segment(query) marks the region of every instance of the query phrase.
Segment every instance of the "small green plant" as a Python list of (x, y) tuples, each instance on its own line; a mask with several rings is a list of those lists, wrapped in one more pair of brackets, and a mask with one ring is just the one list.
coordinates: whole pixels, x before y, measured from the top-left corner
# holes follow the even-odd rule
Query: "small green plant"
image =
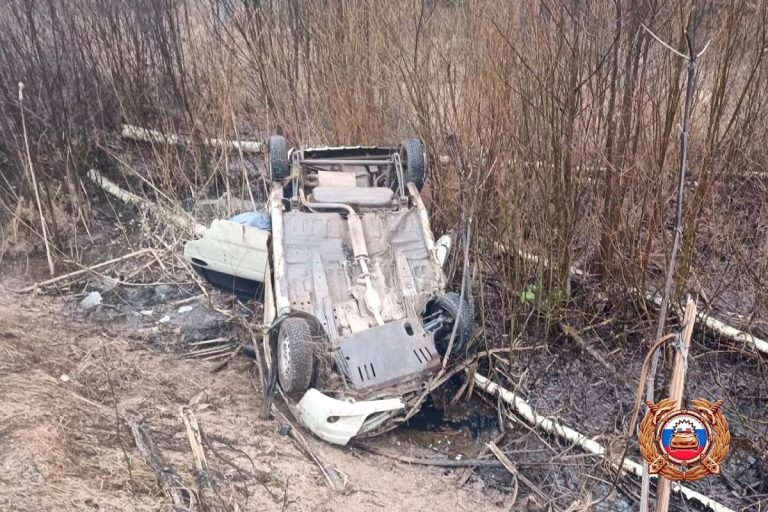
[(520, 300), (522, 304), (529, 304), (535, 301), (538, 289), (538, 285), (529, 285), (520, 293)]

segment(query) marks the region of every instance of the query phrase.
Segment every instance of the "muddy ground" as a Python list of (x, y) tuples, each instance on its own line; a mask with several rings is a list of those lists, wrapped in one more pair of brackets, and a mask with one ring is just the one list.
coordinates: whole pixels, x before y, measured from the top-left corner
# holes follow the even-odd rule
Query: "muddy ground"
[[(623, 477), (616, 492), (610, 492), (613, 476), (602, 459), (581, 452), (514, 419), (499, 421), (506, 407), (477, 395), (447, 406), (465, 379), (459, 374), (409, 425), (354, 447), (335, 448), (304, 434), (312, 452), (345, 480), (344, 492), (331, 492), (316, 464), (281, 430), (279, 419), (258, 420), (261, 394), (252, 361), (239, 357), (217, 372), (219, 362), (188, 357), (195, 342), (219, 337), (236, 341), (240, 332), (232, 319), (242, 313), (227, 297), (214, 291), (207, 295), (190, 283), (151, 282), (147, 284), (109, 286), (97, 275), (47, 296), (12, 292), (41, 277), (42, 264), (35, 262), (9, 264), (0, 287), (0, 510), (168, 510), (172, 504), (137, 445), (131, 425), (139, 425), (166, 474), (177, 475), (181, 495), (194, 510), (337, 510), (341, 508), (384, 510), (565, 510), (637, 511), (639, 480)], [(632, 325), (635, 314), (587, 320), (575, 312), (570, 321), (609, 364), (604, 367), (562, 335), (545, 343), (533, 335), (517, 339), (513, 352), (496, 359), (494, 379), (528, 399), (537, 411), (571, 426), (620, 453), (645, 350)], [(689, 371), (688, 396), (725, 399), (734, 444), (721, 476), (688, 485), (735, 510), (768, 510), (768, 379), (764, 361), (696, 330)], [(450, 465), (478, 457), (486, 441), (496, 440), (532, 487), (497, 467), (468, 470)], [(183, 407), (192, 411), (200, 425), (208, 469), (198, 472), (181, 412)], [(80, 305), (88, 292), (101, 289), (103, 303), (90, 309)], [(673, 511), (697, 510), (696, 505), (673, 498)], [(412, 459), (438, 461), (441, 466), (414, 464)], [(634, 445), (629, 456), (640, 460)]]

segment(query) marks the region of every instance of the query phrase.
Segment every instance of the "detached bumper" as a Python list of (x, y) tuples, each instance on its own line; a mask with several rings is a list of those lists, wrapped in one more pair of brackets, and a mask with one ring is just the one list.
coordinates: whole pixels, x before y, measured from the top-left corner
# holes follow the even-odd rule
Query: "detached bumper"
[(369, 401), (352, 402), (339, 400), (327, 396), (315, 389), (309, 389), (294, 408), (294, 413), (302, 424), (320, 438), (330, 443), (338, 445), (346, 445), (352, 437), (369, 432), (404, 409), (404, 404), (400, 398)]

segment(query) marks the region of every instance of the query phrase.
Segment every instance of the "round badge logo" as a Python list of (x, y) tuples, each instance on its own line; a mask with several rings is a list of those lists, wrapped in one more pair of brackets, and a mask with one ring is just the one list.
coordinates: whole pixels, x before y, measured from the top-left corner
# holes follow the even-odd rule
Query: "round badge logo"
[(727, 454), (730, 442), (730, 435), (727, 422), (721, 411), (722, 401), (712, 403), (702, 399), (692, 401), (695, 410), (678, 409), (674, 399), (666, 399), (657, 403), (647, 402), (649, 409), (640, 426), (639, 438), (641, 454), (649, 464), (649, 473), (656, 474), (672, 480), (697, 480), (711, 474), (720, 474), (720, 464)]
[(671, 461), (684, 465), (688, 465), (698, 461), (708, 449), (710, 444), (710, 438), (709, 429), (698, 415), (689, 411), (680, 411), (671, 415), (662, 423), (660, 422), (657, 432), (658, 443), (662, 451), (668, 455)]

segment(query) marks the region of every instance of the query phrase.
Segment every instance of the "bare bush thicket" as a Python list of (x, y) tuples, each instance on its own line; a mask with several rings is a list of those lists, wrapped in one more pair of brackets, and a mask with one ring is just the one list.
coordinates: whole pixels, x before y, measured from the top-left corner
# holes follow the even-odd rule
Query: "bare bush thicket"
[[(693, 115), (682, 259), (677, 285), (678, 296), (698, 280), (713, 298), (739, 292), (743, 314), (765, 310), (768, 269), (764, 180), (752, 174), (768, 173), (767, 2), (610, 1), (400, 0), (390, 2), (326, 0), (242, 2), (235, 0), (62, 0), (7, 0), (0, 8), (0, 155), (3, 218), (39, 232), (39, 221), (24, 215), (33, 196), (23, 164), (17, 82), (24, 81), (30, 142), (55, 245), (66, 253), (64, 218), (77, 219), (85, 228), (90, 221), (84, 175), (89, 165), (124, 174), (129, 185), (137, 189), (139, 174), (151, 185), (138, 189), (158, 200), (199, 197), (224, 184), (228, 190), (243, 187), (229, 168), (236, 155), (227, 156), (198, 144), (188, 149), (157, 146), (130, 158), (116, 136), (121, 121), (199, 137), (249, 138), (282, 131), (295, 144), (394, 143), (411, 133), (426, 140), (432, 166), (428, 195), (438, 230), (451, 228), (461, 217), (461, 208), (474, 213), (473, 251), (500, 286), (500, 314), (511, 330), (525, 317), (520, 294), (533, 280), (537, 308), (555, 313), (569, 296), (568, 268), (575, 263), (600, 276), (606, 290), (654, 287), (665, 263), (671, 232), (685, 62), (655, 39), (650, 31), (674, 48), (684, 48), (683, 30), (688, 26), (696, 49), (702, 50)], [(499, 244), (544, 255), (551, 264), (530, 264), (511, 255), (490, 259)]]

